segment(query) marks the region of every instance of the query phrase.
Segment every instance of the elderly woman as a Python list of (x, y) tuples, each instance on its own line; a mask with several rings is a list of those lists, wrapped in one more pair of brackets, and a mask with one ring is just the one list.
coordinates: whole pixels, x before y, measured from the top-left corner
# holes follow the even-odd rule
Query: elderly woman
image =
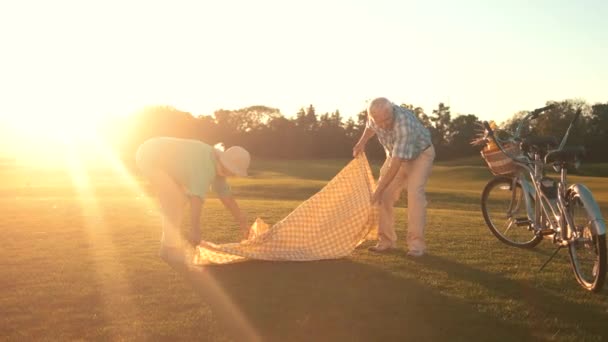
[(234, 176), (245, 177), (250, 163), (250, 154), (242, 147), (234, 146), (224, 151), (219, 150), (200, 141), (167, 137), (157, 137), (146, 141), (137, 149), (136, 160), (137, 165), (149, 180), (158, 197), (163, 218), (163, 222), (160, 255), (167, 262), (183, 262), (192, 248), (189, 243), (185, 242), (180, 233), (180, 226), (182, 221), (185, 204), (189, 202), (191, 215), (191, 243), (197, 245), (201, 240), (200, 225), (201, 208), (210, 187), (216, 193), (223, 204), (231, 213), (239, 225), (244, 237), (248, 232), (248, 226), (246, 218), (231, 193), (225, 178)]

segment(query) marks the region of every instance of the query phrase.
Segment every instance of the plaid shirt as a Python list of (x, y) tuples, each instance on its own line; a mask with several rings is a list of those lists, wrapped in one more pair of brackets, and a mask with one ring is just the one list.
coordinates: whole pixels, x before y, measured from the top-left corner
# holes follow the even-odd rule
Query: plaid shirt
[(414, 159), (423, 151), (431, 145), (431, 136), (429, 131), (420, 121), (415, 115), (413, 111), (404, 108), (393, 104), (393, 128), (386, 130), (376, 126), (373, 120), (368, 120), (367, 126), (374, 130), (385, 150), (387, 157), (396, 157), (407, 160)]

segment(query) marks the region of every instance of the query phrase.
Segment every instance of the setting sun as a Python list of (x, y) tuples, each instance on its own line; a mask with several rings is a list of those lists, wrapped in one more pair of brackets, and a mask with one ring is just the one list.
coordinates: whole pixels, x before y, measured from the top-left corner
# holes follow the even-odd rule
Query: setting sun
[(41, 159), (45, 160), (53, 156), (65, 154), (67, 150), (85, 149), (99, 142), (99, 126), (101, 117), (62, 114), (56, 115), (46, 114), (44, 115), (26, 115), (10, 118), (7, 124), (11, 130), (11, 146), (7, 147), (21, 160)]

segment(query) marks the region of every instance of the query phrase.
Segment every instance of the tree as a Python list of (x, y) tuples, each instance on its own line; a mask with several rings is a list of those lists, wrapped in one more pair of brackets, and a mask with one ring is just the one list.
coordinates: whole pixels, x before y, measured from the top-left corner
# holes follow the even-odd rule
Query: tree
[(305, 131), (314, 131), (317, 127), (318, 123), (315, 109), (312, 103), (305, 111), (303, 107), (297, 112), (295, 121), (298, 128)]
[(277, 158), (294, 158), (293, 150), (297, 142), (292, 137), (295, 127), (293, 121), (287, 119), (281, 115), (277, 117), (272, 118), (267, 124), (249, 132), (242, 134), (242, 145), (249, 149), (251, 153), (259, 157)]
[(209, 115), (200, 115), (196, 118), (199, 124), (197, 124), (200, 134), (201, 140), (209, 144), (213, 145), (219, 142), (221, 138), (218, 133), (218, 126), (213, 117)]
[[(584, 101), (578, 100), (565, 100), (560, 102), (547, 102), (547, 104), (553, 104), (554, 107), (542, 113), (536, 120), (532, 128), (532, 133), (539, 136), (552, 136), (561, 139), (564, 135), (570, 123), (580, 108), (584, 113), (588, 111), (588, 106)], [(575, 128), (570, 134), (568, 141), (569, 144), (579, 144), (583, 142), (584, 136), (584, 132), (586, 128), (586, 119), (584, 114), (579, 119)]]
[[(518, 126), (521, 121), (529, 112), (525, 111), (520, 111), (516, 113), (511, 117), (511, 118), (502, 123), (495, 123), (498, 125), (499, 129), (502, 129), (509, 132), (515, 132)], [(531, 127), (530, 123), (524, 127), (522, 127), (523, 132), (522, 133), (528, 134), (531, 128), (529, 127)]]
[(591, 114), (589, 118), (589, 128), (586, 135), (587, 139), (586, 144), (589, 160), (596, 161), (600, 161), (604, 162), (608, 161), (608, 156), (603, 149), (608, 145), (608, 102), (603, 104), (599, 103), (592, 106), (591, 109)]
[[(273, 158), (347, 158), (351, 156), (352, 149), (365, 129), (368, 119), (366, 109), (345, 121), (338, 110), (318, 116), (313, 104), (300, 109), (293, 118), (286, 118), (275, 108), (259, 105), (233, 110), (220, 109), (210, 115), (200, 115), (195, 118), (191, 114), (169, 106), (146, 107), (108, 128), (114, 130), (110, 136), (116, 137), (116, 126), (122, 130), (122, 140), (113, 140), (112, 145), (120, 149), (124, 159), (131, 165), (136, 148), (146, 139), (157, 136), (170, 136), (182, 138), (197, 139), (212, 145), (221, 141), (228, 146), (239, 145), (246, 147), (254, 156)], [(523, 134), (562, 137), (577, 110), (582, 108), (583, 114), (569, 138), (568, 144), (584, 144), (587, 150), (587, 160), (606, 161), (608, 156), (603, 150), (608, 141), (608, 103), (600, 103), (590, 106), (581, 100), (566, 100), (558, 102), (548, 101), (556, 106), (525, 126)], [(473, 114), (451, 116), (450, 108), (441, 102), (431, 115), (425, 114), (423, 109), (410, 104), (399, 105), (412, 111), (430, 131), (439, 159), (462, 157), (477, 153), (478, 148), (471, 147), (469, 143), (478, 132), (479, 119)], [(375, 136), (369, 142), (366, 149), (368, 158), (382, 161), (385, 157), (385, 152)], [(500, 128), (513, 131), (522, 118), (530, 112), (523, 111), (514, 114), (508, 121), (499, 124)]]
[(433, 114), (430, 118), (432, 125), (431, 134), (431, 138), (434, 146), (437, 152), (438, 157), (443, 157), (446, 153), (449, 136), (450, 123), (451, 119), (450, 108), (449, 106), (445, 106), (443, 103), (439, 103), (438, 109), (433, 110)]
[(254, 131), (264, 128), (271, 120), (281, 116), (280, 111), (275, 108), (264, 106), (251, 106), (235, 110), (226, 110), (222, 109), (215, 111), (214, 115), (219, 134), (223, 142), (229, 145), (243, 144), (247, 136), (251, 134), (255, 135)]
[(324, 158), (332, 157), (333, 158), (344, 156), (352, 147), (350, 144), (350, 140), (346, 133), (339, 111), (336, 111), (330, 114), (326, 113), (321, 116), (318, 122), (318, 126), (316, 134), (315, 145), (316, 156)]
[(142, 109), (134, 114), (124, 121), (121, 128), (121, 132), (117, 134), (119, 142), (115, 144), (119, 150), (123, 158), (128, 166), (133, 166), (133, 157), (138, 146), (146, 140), (153, 137), (165, 136), (192, 139), (207, 140), (200, 128), (199, 123), (190, 113), (182, 111), (170, 106), (150, 106)]
[(478, 153), (478, 148), (472, 146), (470, 143), (474, 138), (477, 132), (480, 122), (476, 116), (472, 114), (466, 115), (459, 115), (450, 122), (448, 145), (448, 149), (450, 158), (454, 158), (474, 155)]
[(355, 143), (357, 138), (358, 139), (360, 132), (360, 131), (354, 119), (351, 116), (346, 122), (344, 126), (345, 128), (345, 133), (351, 142)]
[(257, 129), (264, 126), (274, 118), (281, 116), (280, 111), (275, 108), (263, 106), (251, 106), (235, 110), (226, 110), (222, 109), (215, 111), (214, 115), (218, 126), (241, 133)]

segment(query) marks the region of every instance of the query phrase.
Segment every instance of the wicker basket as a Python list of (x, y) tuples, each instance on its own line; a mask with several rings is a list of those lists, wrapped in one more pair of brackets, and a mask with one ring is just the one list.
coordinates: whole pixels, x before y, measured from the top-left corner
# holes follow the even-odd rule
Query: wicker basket
[[(518, 166), (511, 158), (506, 155), (500, 150), (489, 150), (491, 151), (482, 150), (481, 153), (482, 156), (486, 162), (491, 172), (495, 175), (509, 175), (514, 173), (518, 170)], [(517, 144), (512, 144), (505, 146), (504, 150), (514, 156), (517, 156), (521, 154), (521, 150)]]

